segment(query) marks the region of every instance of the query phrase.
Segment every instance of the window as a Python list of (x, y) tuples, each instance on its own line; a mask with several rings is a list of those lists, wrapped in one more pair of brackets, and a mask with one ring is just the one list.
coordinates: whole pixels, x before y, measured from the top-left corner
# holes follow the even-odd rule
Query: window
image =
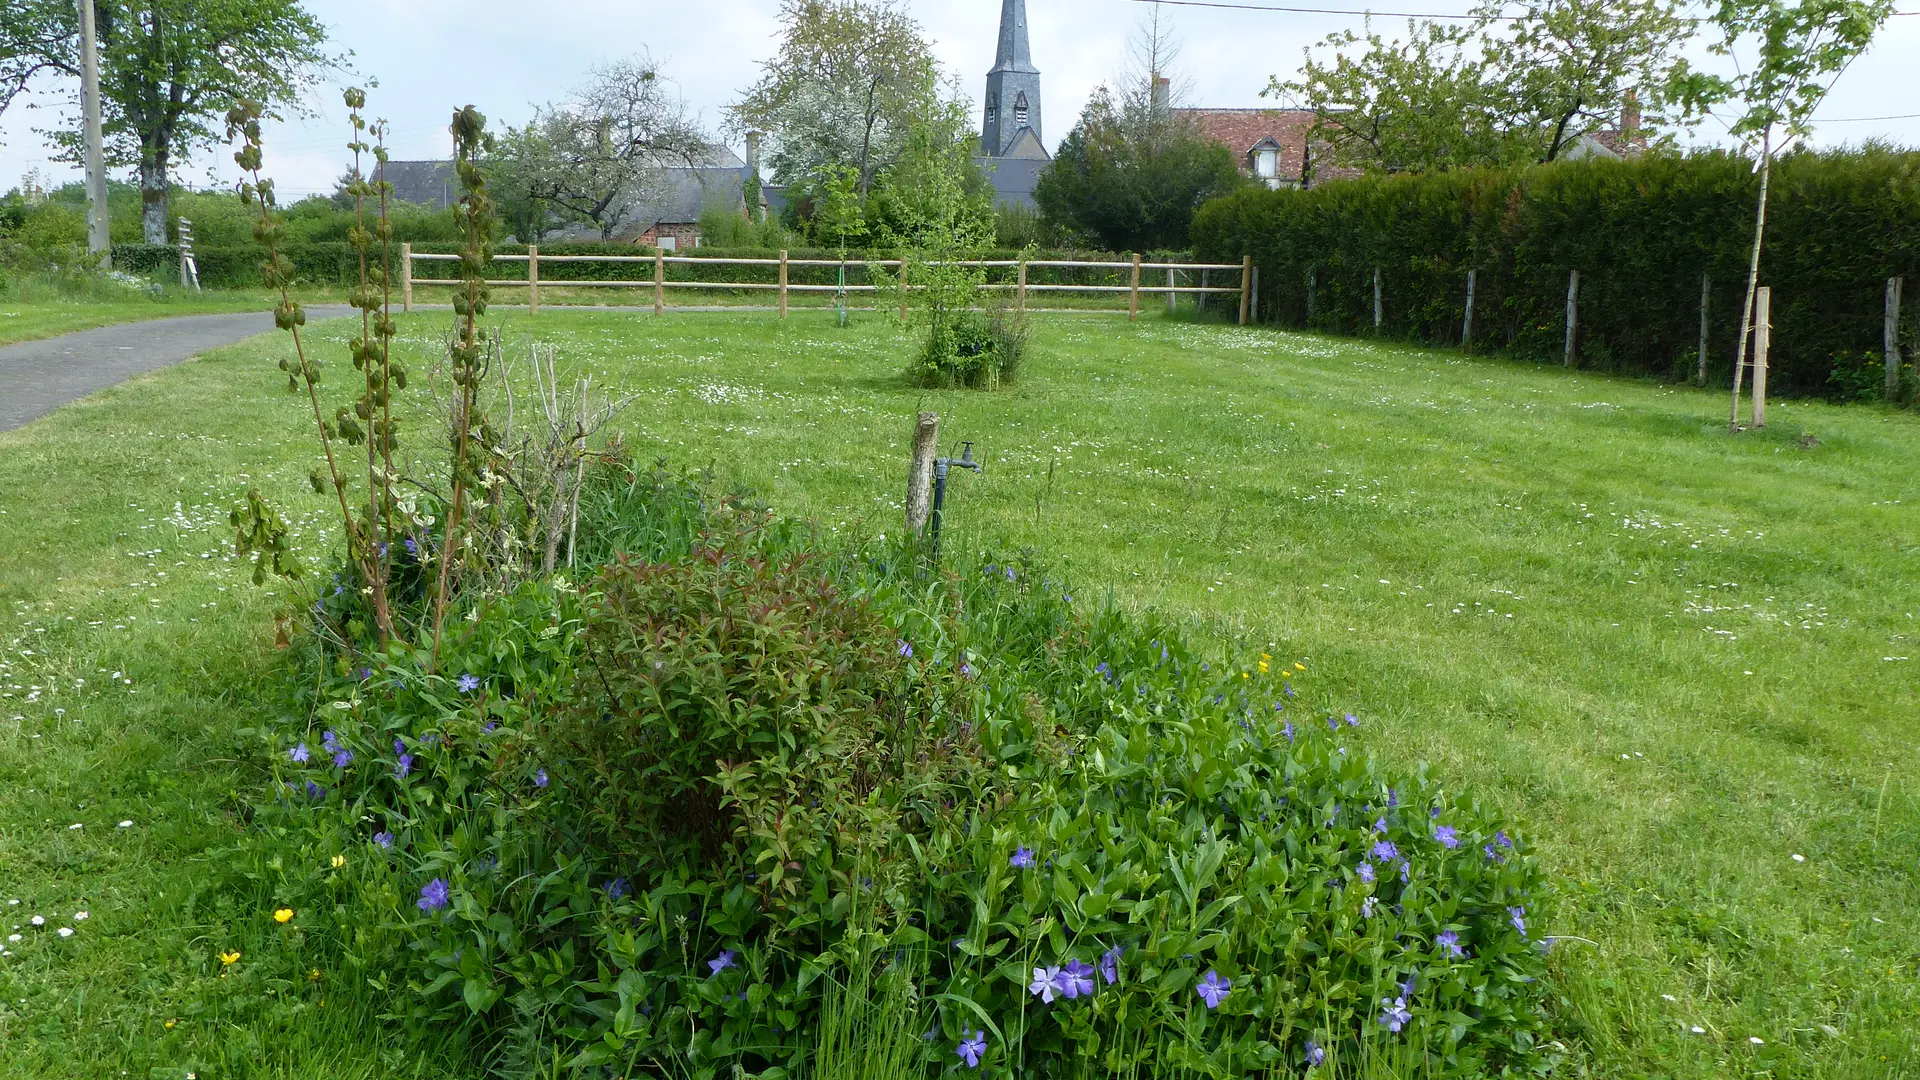
[(1254, 159), (1253, 163), (1255, 175), (1264, 179), (1270, 179), (1277, 176), (1278, 168), (1278, 155), (1277, 150), (1269, 149), (1259, 149), (1254, 152)]
[(670, 235), (661, 235), (657, 238), (656, 247), (657, 249), (664, 252), (672, 252), (677, 250), (677, 237)]
[(1014, 120), (1016, 125), (1027, 125), (1029, 121), (1029, 104), (1026, 96), (1023, 92), (1017, 95), (1014, 107)]
[(997, 97), (993, 96), (989, 96), (987, 100), (985, 111), (985, 121), (987, 126), (991, 127), (996, 123), (997, 113)]

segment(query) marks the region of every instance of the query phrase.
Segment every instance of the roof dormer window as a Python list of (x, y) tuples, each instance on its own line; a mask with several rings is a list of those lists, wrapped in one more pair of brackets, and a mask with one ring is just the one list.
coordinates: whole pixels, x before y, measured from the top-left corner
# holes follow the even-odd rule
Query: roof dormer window
[(1014, 121), (1016, 125), (1027, 125), (1029, 121), (1029, 103), (1025, 94), (1022, 92), (1017, 95), (1014, 106)]

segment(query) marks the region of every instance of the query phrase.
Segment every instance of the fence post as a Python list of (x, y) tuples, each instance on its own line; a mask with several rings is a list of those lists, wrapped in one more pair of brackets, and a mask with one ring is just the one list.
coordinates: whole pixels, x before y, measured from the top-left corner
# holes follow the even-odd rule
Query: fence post
[(1169, 315), (1175, 314), (1176, 310), (1177, 293), (1173, 290), (1177, 287), (1176, 270), (1170, 265), (1167, 270), (1167, 306)]
[(1248, 322), (1251, 292), (1251, 281), (1253, 264), (1251, 254), (1243, 255), (1238, 318), (1239, 325), (1244, 325)]
[(663, 314), (664, 304), (664, 252), (656, 247), (656, 253), (654, 273), (654, 314), (658, 317)]
[(1900, 312), (1904, 280), (1902, 277), (1890, 277), (1886, 286), (1883, 338), (1885, 354), (1885, 392), (1889, 401), (1895, 399), (1899, 392), (1901, 357), (1898, 337)]
[(1466, 289), (1466, 296), (1461, 343), (1464, 351), (1470, 347), (1477, 279), (1477, 269), (1470, 269), (1467, 276)]
[(917, 419), (910, 460), (909, 487), (905, 504), (907, 536), (909, 540), (917, 536), (925, 526), (931, 510), (931, 485), (934, 471), (939, 418), (935, 412), (920, 412)]
[(1132, 256), (1132, 264), (1130, 276), (1129, 307), (1129, 320), (1137, 320), (1139, 307), (1139, 296), (1141, 265), (1141, 255), (1136, 251)]
[(538, 244), (529, 244), (528, 249), (529, 312), (537, 315), (539, 300)]
[(1308, 271), (1307, 282), (1306, 317), (1309, 328), (1315, 314), (1317, 287), (1317, 268), (1310, 266)]
[(412, 308), (413, 280), (413, 263), (410, 243), (401, 243), (402, 290), (403, 312), (411, 312)]
[(1383, 329), (1383, 297), (1382, 274), (1381, 267), (1375, 266), (1373, 276), (1373, 327), (1376, 335)]
[(1768, 353), (1770, 342), (1770, 287), (1760, 287), (1756, 290), (1755, 307), (1752, 400), (1752, 428), (1757, 429), (1764, 427), (1767, 389)]
[(1702, 274), (1700, 307), (1697, 382), (1703, 387), (1707, 384), (1708, 370), (1709, 304), (1710, 300), (1711, 278), (1709, 274)]
[(778, 297), (779, 319), (786, 320), (788, 312), (788, 288), (789, 274), (787, 249), (781, 249), (779, 253), (778, 286)]
[(901, 321), (905, 322), (908, 317), (908, 261), (903, 252), (899, 260), (899, 271), (900, 301), (898, 314)]
[(1565, 323), (1566, 321), (1563, 364), (1568, 367), (1574, 367), (1576, 360), (1576, 352), (1578, 317), (1578, 298), (1579, 272), (1576, 268), (1570, 272), (1566, 306)]

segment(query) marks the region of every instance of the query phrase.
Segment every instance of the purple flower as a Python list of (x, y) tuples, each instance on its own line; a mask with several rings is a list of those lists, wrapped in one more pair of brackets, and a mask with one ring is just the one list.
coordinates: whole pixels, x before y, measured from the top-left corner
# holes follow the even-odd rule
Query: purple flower
[(955, 1053), (971, 1068), (978, 1068), (986, 1047), (986, 1041), (982, 1032), (963, 1029), (963, 1036), (956, 1048)]
[(1375, 871), (1371, 863), (1364, 861), (1357, 866), (1356, 875), (1362, 881), (1372, 883), (1375, 879)]
[(1505, 863), (1505, 857), (1495, 848), (1493, 844), (1487, 844), (1482, 849), (1488, 862)]
[(1093, 975), (1095, 969), (1076, 958), (1070, 958), (1058, 977), (1058, 985), (1061, 993), (1066, 999), (1071, 1000), (1083, 995), (1091, 996), (1094, 990)]
[(1397, 807), (1398, 801), (1397, 790), (1390, 788), (1387, 794), (1387, 800), (1386, 804), (1389, 809)]
[(1372, 831), (1382, 833), (1387, 832), (1387, 823), (1384, 816), (1375, 821), (1372, 827)]
[(903, 639), (898, 642), (898, 655), (904, 658), (911, 658), (913, 655), (913, 649), (909, 643)]
[(1124, 952), (1124, 946), (1116, 946), (1103, 953), (1100, 962), (1100, 969), (1102, 977), (1110, 985), (1114, 985), (1119, 981), (1118, 974), (1118, 964)]
[(1450, 958), (1460, 958), (1466, 954), (1459, 944), (1458, 932), (1447, 930), (1436, 936), (1436, 943)]
[(325, 798), (328, 791), (311, 780), (307, 780), (305, 787), (307, 795), (312, 799), (317, 800), (321, 800)]
[(498, 721), (490, 721), (484, 725), (482, 729), (484, 733), (490, 733), (497, 729), (498, 725)]
[(440, 878), (435, 878), (422, 889), (417, 905), (420, 910), (428, 912), (436, 912), (448, 906), (450, 893), (447, 882)]
[(412, 538), (406, 538), (403, 542), (405, 548), (409, 555), (417, 555), (419, 550), (418, 543)]
[(1053, 1001), (1060, 969), (1056, 968), (1034, 967), (1033, 972), (1033, 980), (1029, 987), (1030, 994), (1041, 998), (1043, 1003), (1049, 1003)]
[(965, 678), (972, 678), (975, 674), (975, 669), (967, 662), (963, 661), (959, 669), (961, 676)]
[(722, 950), (715, 959), (708, 961), (711, 975), (716, 976), (722, 971), (736, 966), (736, 952), (732, 950)]
[(628, 881), (623, 877), (615, 877), (606, 883), (604, 887), (605, 891), (611, 900), (618, 902), (630, 894), (630, 887)]
[(1410, 874), (1410, 863), (1403, 859), (1400, 864), (1400, 879), (1403, 884), (1409, 881)]
[(1371, 849), (1371, 854), (1378, 862), (1385, 863), (1391, 861), (1398, 857), (1397, 847), (1390, 841), (1384, 839), (1375, 843)]
[(1310, 1039), (1305, 1044), (1304, 1062), (1309, 1068), (1316, 1067), (1324, 1063), (1326, 1056), (1325, 1050), (1314, 1041)]
[(536, 773), (533, 781), (536, 787), (544, 789), (548, 787), (550, 782), (549, 776), (544, 768), (540, 768)]
[(333, 763), (336, 767), (343, 768), (350, 764), (353, 759), (352, 752), (342, 747), (333, 754)]
[(338, 746), (336, 734), (330, 729), (323, 732), (322, 740), (323, 748), (329, 751), (335, 750)]
[(305, 764), (310, 760), (310, 751), (303, 741), (289, 751), (289, 757), (294, 763)]
[(1405, 996), (1389, 1002), (1385, 997), (1381, 999), (1384, 1007), (1379, 1022), (1391, 1032), (1400, 1032), (1411, 1019), (1411, 1013), (1406, 1007)]
[(1361, 723), (1353, 713), (1346, 713), (1344, 717), (1347, 726), (1352, 727), (1358, 727)]
[(1329, 727), (1331, 731), (1338, 731), (1340, 726), (1337, 718), (1329, 716), (1327, 720)]
[(1417, 984), (1417, 974), (1410, 974), (1407, 979), (1398, 984), (1402, 998), (1410, 997), (1414, 995)]
[(1216, 1009), (1221, 1002), (1226, 999), (1231, 989), (1231, 981), (1220, 977), (1214, 970), (1209, 969), (1202, 981), (1196, 986), (1196, 991), (1203, 999), (1208, 1009)]
[(396, 764), (396, 776), (403, 779), (409, 775), (415, 759), (411, 754), (401, 753), (398, 758)]
[(1458, 848), (1460, 842), (1455, 827), (1448, 825), (1441, 825), (1436, 828), (1434, 835), (1436, 840), (1448, 849)]
[(1376, 897), (1369, 895), (1364, 898), (1362, 902), (1362, 914), (1363, 918), (1369, 918), (1373, 917), (1376, 904)]
[(1289, 722), (1283, 725), (1282, 733), (1290, 742), (1295, 740), (1295, 731), (1292, 724)]
[(1437, 819), (1441, 814), (1441, 808), (1436, 805), (1430, 809), (1430, 818)]
[(1514, 846), (1513, 842), (1503, 830), (1496, 832), (1494, 840), (1497, 845), (1502, 848), (1510, 849)]
[(1010, 858), (1010, 865), (1016, 868), (1024, 869), (1032, 866), (1035, 858), (1035, 853), (1030, 849), (1024, 846), (1019, 846), (1016, 851)]
[(1526, 939), (1526, 928), (1524, 920), (1525, 912), (1524, 906), (1511, 906), (1507, 908), (1511, 923), (1522, 938)]
[(404, 755), (406, 752), (405, 741), (397, 737), (394, 741), (394, 753), (397, 755)]
[(373, 842), (379, 847), (383, 849), (391, 849), (394, 837), (390, 831), (379, 831), (372, 838)]
[(459, 691), (465, 693), (471, 693), (480, 687), (481, 680), (472, 674), (468, 673), (460, 676), (456, 681), (456, 685)]

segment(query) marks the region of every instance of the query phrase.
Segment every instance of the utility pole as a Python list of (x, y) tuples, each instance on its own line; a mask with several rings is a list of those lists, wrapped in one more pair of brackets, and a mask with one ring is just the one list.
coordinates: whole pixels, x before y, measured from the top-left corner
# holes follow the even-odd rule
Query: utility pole
[(101, 267), (111, 270), (111, 246), (105, 169), (94, 12), (94, 0), (78, 0), (81, 37), (86, 180), (88, 200), (88, 251), (102, 257)]

